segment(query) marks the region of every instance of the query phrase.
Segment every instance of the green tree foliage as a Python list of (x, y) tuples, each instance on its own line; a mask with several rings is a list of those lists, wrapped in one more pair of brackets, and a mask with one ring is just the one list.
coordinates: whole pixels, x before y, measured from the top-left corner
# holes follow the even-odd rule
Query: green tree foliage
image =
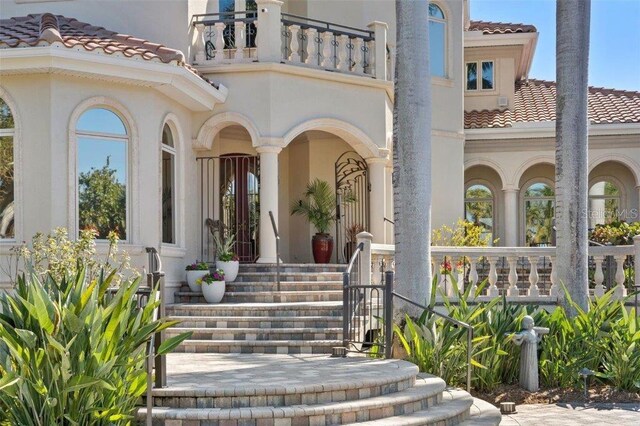
[(101, 168), (79, 173), (79, 223), (80, 229), (94, 229), (97, 233), (97, 238), (106, 239), (111, 231), (115, 231), (120, 239), (126, 239), (126, 185), (118, 181), (116, 175), (117, 171), (109, 166), (108, 162)]

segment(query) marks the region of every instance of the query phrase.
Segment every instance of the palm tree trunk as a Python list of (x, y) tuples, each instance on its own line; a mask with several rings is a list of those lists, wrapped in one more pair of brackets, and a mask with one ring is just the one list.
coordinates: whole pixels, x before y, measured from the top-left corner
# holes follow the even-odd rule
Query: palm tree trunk
[[(398, 292), (420, 303), (428, 302), (431, 291), (430, 235), (431, 229), (431, 81), (429, 67), (428, 2), (420, 0), (396, 0), (397, 49), (395, 75), (395, 97), (393, 123), (393, 151), (394, 171), (393, 176), (396, 264), (396, 288)], [(396, 303), (396, 318), (405, 313), (420, 315), (420, 311), (405, 303)]]
[[(556, 177), (557, 277), (567, 288), (570, 296), (583, 309), (588, 309), (588, 231), (587, 227), (588, 167), (588, 126), (587, 107), (588, 85), (588, 64), (590, 13), (590, 0), (557, 0), (557, 23), (556, 56), (557, 90), (556, 152)], [(575, 310), (570, 307), (561, 292), (562, 300), (571, 315), (575, 315)]]

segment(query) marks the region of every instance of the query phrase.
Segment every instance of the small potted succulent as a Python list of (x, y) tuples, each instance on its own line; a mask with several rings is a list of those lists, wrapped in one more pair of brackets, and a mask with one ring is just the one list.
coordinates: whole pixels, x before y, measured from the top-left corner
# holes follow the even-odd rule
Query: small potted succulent
[(200, 292), (201, 290), (200, 286), (196, 282), (196, 281), (209, 273), (209, 267), (207, 263), (203, 262), (197, 262), (186, 266), (185, 270), (186, 270), (187, 283), (189, 287), (192, 292)]
[(206, 301), (213, 304), (218, 303), (222, 300), (225, 292), (225, 273), (220, 269), (215, 269), (214, 271), (205, 275), (197, 280), (197, 284), (201, 286), (203, 295)]
[(223, 234), (221, 238), (219, 233), (213, 236), (216, 246), (216, 255), (217, 253), (216, 267), (224, 272), (226, 282), (233, 282), (237, 277), (239, 269), (239, 256), (233, 251), (233, 247), (235, 244), (235, 235), (231, 234), (226, 238)]

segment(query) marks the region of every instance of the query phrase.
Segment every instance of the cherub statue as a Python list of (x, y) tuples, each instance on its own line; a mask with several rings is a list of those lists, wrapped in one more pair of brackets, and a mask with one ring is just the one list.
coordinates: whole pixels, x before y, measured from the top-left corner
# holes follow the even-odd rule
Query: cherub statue
[(537, 347), (543, 336), (549, 333), (549, 329), (542, 327), (534, 327), (534, 321), (532, 317), (527, 315), (523, 319), (522, 324), (523, 330), (512, 335), (512, 339), (517, 346), (522, 346), (520, 360), (520, 372), (519, 379), (521, 387), (531, 392), (535, 392), (539, 389), (538, 368), (538, 358)]

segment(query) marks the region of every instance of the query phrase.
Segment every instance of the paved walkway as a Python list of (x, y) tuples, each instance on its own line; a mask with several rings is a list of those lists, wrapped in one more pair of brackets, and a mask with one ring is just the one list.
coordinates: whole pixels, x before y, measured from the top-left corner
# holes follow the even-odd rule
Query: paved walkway
[(518, 414), (503, 417), (500, 426), (543, 426), (582, 426), (586, 425), (593, 426), (605, 425), (632, 426), (640, 425), (640, 401), (636, 404), (590, 404), (586, 405), (576, 404), (563, 404), (549, 405), (543, 404), (521, 405), (517, 406)]

